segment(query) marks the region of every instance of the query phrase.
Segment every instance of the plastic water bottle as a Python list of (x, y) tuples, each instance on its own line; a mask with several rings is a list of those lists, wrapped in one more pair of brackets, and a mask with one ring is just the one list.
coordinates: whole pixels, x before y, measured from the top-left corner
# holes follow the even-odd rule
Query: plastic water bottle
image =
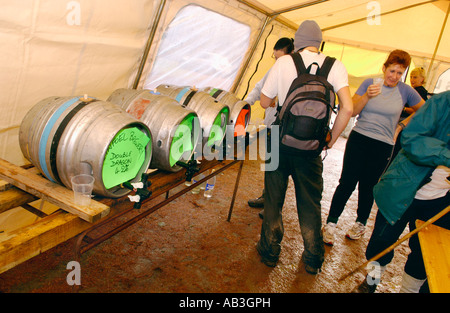
[[(211, 198), (212, 196), (213, 190), (215, 186), (216, 180), (216, 176), (214, 176), (207, 180), (207, 181), (204, 193), (204, 196), (207, 198)], [(211, 172), (211, 174), (216, 170), (212, 169)]]
[[(205, 177), (206, 176), (202, 173), (196, 176), (192, 179), (192, 184), (194, 184), (196, 183)], [(192, 194), (197, 194), (199, 193), (201, 189), (201, 185), (204, 185), (202, 184), (197, 186), (191, 190)]]

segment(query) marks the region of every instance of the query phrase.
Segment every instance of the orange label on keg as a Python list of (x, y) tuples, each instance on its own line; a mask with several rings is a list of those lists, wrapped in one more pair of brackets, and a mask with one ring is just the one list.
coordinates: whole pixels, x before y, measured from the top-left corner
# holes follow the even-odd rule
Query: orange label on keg
[(146, 109), (150, 103), (150, 100), (140, 98), (133, 102), (133, 103), (127, 111), (127, 113), (140, 120)]

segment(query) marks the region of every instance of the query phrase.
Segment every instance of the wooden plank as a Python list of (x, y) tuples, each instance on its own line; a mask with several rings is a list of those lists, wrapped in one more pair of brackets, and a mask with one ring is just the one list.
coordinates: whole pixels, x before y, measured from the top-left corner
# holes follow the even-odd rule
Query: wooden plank
[(74, 215), (59, 209), (57, 212), (37, 221), (32, 224), (11, 232), (6, 235), (7, 237), (0, 241), (0, 273), (12, 268), (17, 265), (72, 238), (93, 225), (85, 221)]
[[(431, 224), (418, 233), (421, 247), (430, 290), (433, 293), (450, 293), (450, 230), (445, 229), (432, 224)], [(417, 227), (419, 227), (425, 222), (418, 220), (416, 222)]]
[[(4, 191), (8, 190), (12, 188), (14, 188), (14, 186), (8, 182), (3, 180), (0, 180), (0, 191)], [(28, 165), (20, 166), (25, 169), (27, 169), (26, 170), (34, 173), (39, 174), (39, 170), (30, 164), (26, 164)]]
[(0, 191), (0, 213), (4, 212), (27, 203), (37, 200), (38, 198), (34, 196), (15, 187), (11, 187), (11, 188), (5, 191)]
[(92, 223), (97, 221), (108, 214), (110, 210), (109, 206), (99, 202), (92, 200), (89, 207), (82, 207), (74, 203), (73, 195), (72, 191), (62, 186), (52, 182), (39, 175), (30, 172), (5, 160), (0, 159), (0, 178), (4, 179), (19, 188), (35, 196), (51, 203), (63, 209), (64, 210), (74, 214), (87, 221)]

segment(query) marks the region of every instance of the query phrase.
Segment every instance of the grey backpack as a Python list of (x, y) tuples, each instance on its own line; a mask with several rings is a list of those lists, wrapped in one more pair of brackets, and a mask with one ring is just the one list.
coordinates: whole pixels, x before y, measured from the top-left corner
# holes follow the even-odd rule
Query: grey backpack
[[(320, 68), (317, 63), (313, 63), (306, 69), (303, 61), (299, 53), (291, 54), (297, 69), (298, 76), (292, 83), (285, 100), (278, 114), (274, 125), (279, 125), (280, 137), (279, 147), (281, 152), (309, 157), (315, 157), (319, 156), (328, 141), (326, 137), (331, 135), (329, 125), (332, 111), (334, 111), (335, 103), (335, 95), (333, 87), (327, 80), (328, 75), (336, 59), (327, 56), (322, 66)], [(313, 65), (317, 66), (316, 74), (309, 74)]]

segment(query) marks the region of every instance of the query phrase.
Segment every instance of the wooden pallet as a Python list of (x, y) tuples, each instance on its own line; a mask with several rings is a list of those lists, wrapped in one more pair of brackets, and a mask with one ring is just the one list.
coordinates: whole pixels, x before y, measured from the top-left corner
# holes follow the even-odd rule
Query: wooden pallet
[[(0, 223), (0, 273), (12, 268), (19, 264), (68, 240), (77, 236), (81, 239), (84, 234), (111, 220), (134, 207), (126, 195), (118, 199), (100, 198), (93, 202), (95, 210), (84, 211), (72, 204), (72, 192), (64, 187), (52, 183), (41, 176), (34, 168), (24, 169), (0, 159), (0, 177), (11, 183), (0, 182), (0, 213), (19, 208), (25, 208), (40, 217), (31, 223), (20, 226), (3, 234)], [(173, 173), (149, 170), (150, 189), (153, 195), (142, 203), (149, 201), (165, 194), (167, 196), (169, 191), (185, 182), (186, 178), (184, 170)], [(215, 160), (202, 162), (199, 173), (218, 167), (217, 173), (235, 164), (240, 162), (242, 167), (242, 161), (234, 161), (230, 160), (222, 161)], [(58, 208), (48, 215), (28, 204), (35, 200), (40, 201), (44, 200), (54, 204)], [(158, 208), (146, 208), (150, 212)], [(229, 216), (231, 213), (232, 203), (230, 207)], [(106, 211), (110, 213), (105, 216)], [(61, 191), (62, 195), (58, 195)]]
[(74, 201), (73, 192), (70, 190), (62, 186), (52, 182), (37, 174), (22, 168), (0, 158), (0, 177), (6, 181), (26, 192), (41, 199), (49, 202), (89, 222), (95, 222), (108, 215), (110, 208), (103, 204), (96, 201), (92, 201), (88, 208), (77, 205)]
[[(31, 211), (39, 217), (34, 223), (22, 225), (13, 231), (3, 232), (1, 227), (6, 225), (0, 225), (0, 273), (5, 271), (25, 261), (66, 241), (92, 226), (92, 224), (108, 215), (111, 209), (108, 205), (92, 200), (89, 208), (79, 207), (73, 202), (73, 192), (62, 186), (51, 182), (39, 174), (35, 168), (27, 169), (20, 167), (0, 159), (0, 178), (5, 180), (0, 182), (0, 213), (5, 213), (22, 208)], [(28, 204), (39, 199), (51, 203), (59, 209), (49, 215)]]

